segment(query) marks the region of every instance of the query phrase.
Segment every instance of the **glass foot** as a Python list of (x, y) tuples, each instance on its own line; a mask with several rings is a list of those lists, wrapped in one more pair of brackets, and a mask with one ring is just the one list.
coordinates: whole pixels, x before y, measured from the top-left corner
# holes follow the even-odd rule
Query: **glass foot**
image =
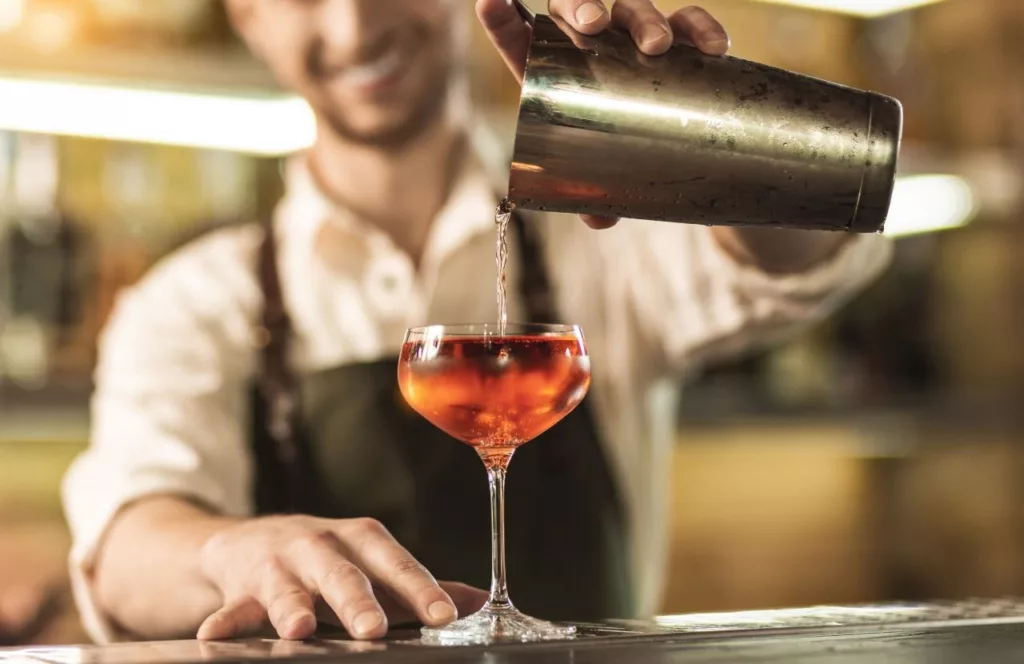
[(442, 627), (424, 627), (421, 631), (423, 643), (434, 645), (481, 645), (497, 643), (546, 641), (571, 639), (575, 637), (576, 629), (573, 625), (560, 625), (530, 617), (523, 614), (510, 605), (504, 606), (485, 605), (482, 609), (473, 614)]

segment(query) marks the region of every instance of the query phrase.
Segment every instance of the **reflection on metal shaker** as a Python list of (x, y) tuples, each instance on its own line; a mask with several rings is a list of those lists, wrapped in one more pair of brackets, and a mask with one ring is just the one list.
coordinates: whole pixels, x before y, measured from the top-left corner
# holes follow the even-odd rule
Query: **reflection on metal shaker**
[(713, 225), (749, 225), (862, 232), (883, 231), (892, 193), (902, 128), (902, 107), (897, 100), (736, 58), (705, 56), (692, 47), (677, 44), (664, 56), (650, 57), (640, 53), (626, 33), (614, 29), (595, 37), (580, 35), (557, 19), (542, 14), (533, 18), (534, 32), (523, 86), (508, 195), (519, 208)]

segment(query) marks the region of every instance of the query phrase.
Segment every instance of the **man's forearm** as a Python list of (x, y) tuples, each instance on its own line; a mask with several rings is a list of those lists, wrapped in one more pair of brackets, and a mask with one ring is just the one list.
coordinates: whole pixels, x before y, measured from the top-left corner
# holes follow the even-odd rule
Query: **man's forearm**
[(120, 628), (135, 637), (149, 639), (191, 638), (202, 621), (221, 606), (219, 592), (200, 575), (200, 548), (210, 537), (235, 521), (211, 514), (183, 499), (171, 497), (154, 497), (137, 502), (121, 512), (111, 526), (98, 554), (94, 582), (100, 607), (110, 615)]
[(758, 228), (716, 227), (711, 230), (719, 245), (740, 264), (752, 266), (771, 274), (788, 274), (804, 272), (831, 258), (850, 237), (847, 233), (827, 231), (807, 231)]

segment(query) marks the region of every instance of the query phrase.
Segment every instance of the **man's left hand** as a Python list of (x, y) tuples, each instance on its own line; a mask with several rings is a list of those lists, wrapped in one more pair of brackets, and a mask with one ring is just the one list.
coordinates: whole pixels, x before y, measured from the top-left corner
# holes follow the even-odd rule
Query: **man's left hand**
[[(729, 38), (723, 26), (705, 10), (694, 6), (683, 8), (667, 16), (657, 9), (651, 0), (615, 0), (610, 13), (604, 3), (598, 0), (549, 0), (549, 11), (578, 32), (589, 35), (599, 34), (613, 25), (629, 32), (641, 52), (653, 56), (664, 54), (675, 41), (690, 43), (708, 55), (723, 55), (729, 50)], [(477, 0), (476, 10), (481, 22), (517, 80), (522, 82), (531, 38), (531, 28), (522, 18), (510, 0)], [(594, 228), (608, 228), (616, 223), (617, 219), (581, 215), (582, 220)]]

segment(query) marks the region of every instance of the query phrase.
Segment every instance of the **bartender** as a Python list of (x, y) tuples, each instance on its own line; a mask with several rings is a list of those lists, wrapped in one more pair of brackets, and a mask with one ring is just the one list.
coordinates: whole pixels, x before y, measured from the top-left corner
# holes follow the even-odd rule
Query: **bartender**
[[(214, 232), (174, 253), (122, 297), (101, 340), (90, 445), (64, 480), (64, 499), (74, 538), (71, 566), (74, 588), (87, 627), (96, 639), (229, 638), (270, 626), (283, 639), (309, 638), (320, 624), (341, 626), (357, 639), (375, 639), (401, 621), (440, 625), (483, 604), (489, 547), (486, 488), (475, 453), (428, 426), (404, 406), (396, 386), (396, 358), (406, 328), (421, 324), (494, 320), (494, 214), (508, 158), (489, 148), (465, 95), (465, 9), (459, 0), (226, 0), (237, 32), (282, 83), (309, 101), (319, 123), (315, 146), (286, 162), (286, 193), (268, 224), (252, 223)], [(583, 326), (594, 362), (592, 395), (565, 425), (519, 451), (509, 485), (510, 570), (517, 607), (538, 617), (579, 619), (650, 614), (658, 605), (666, 552), (666, 504), (678, 379), (707, 361), (778, 341), (826, 316), (883, 269), (891, 251), (883, 237), (725, 228), (532, 215), (515, 221), (510, 319), (548, 318)], [(724, 28), (704, 10), (692, 6), (665, 17), (650, 0), (620, 0), (609, 8), (595, 0), (550, 0), (550, 11), (580, 33), (597, 34), (614, 24), (629, 31), (641, 51), (656, 57), (678, 39), (720, 56), (730, 44)], [(512, 71), (521, 79), (530, 30), (508, 0), (478, 0), (477, 14)]]

